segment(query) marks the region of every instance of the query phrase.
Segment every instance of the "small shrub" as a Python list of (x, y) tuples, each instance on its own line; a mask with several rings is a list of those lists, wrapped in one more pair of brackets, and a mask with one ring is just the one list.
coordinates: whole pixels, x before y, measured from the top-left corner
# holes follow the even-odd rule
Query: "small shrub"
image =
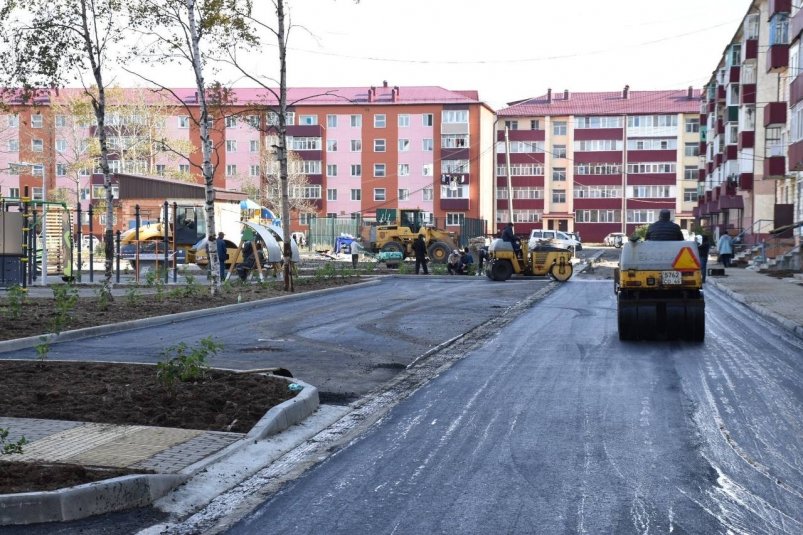
[(170, 346), (161, 353), (163, 359), (157, 365), (157, 380), (171, 391), (177, 381), (185, 382), (203, 379), (209, 367), (207, 361), (210, 355), (216, 354), (223, 346), (213, 341), (210, 336), (200, 340), (198, 347), (192, 348), (183, 342), (175, 346)]
[(78, 292), (76, 288), (70, 285), (54, 285), (52, 289), (54, 296), (55, 315), (52, 321), (52, 331), (59, 334), (69, 320), (71, 314), (78, 302)]
[(7, 301), (8, 305), (6, 309), (8, 312), (10, 317), (14, 319), (19, 319), (22, 315), (22, 309), (28, 298), (27, 288), (23, 288), (19, 285), (14, 285), (9, 287), (7, 293)]
[(0, 453), (4, 455), (15, 454), (23, 454), (23, 448), (21, 447), (28, 443), (24, 436), (15, 442), (8, 441), (8, 436), (10, 432), (8, 428), (0, 428)]
[(40, 343), (35, 346), (34, 347), (37, 354), (37, 359), (40, 363), (44, 363), (47, 359), (50, 349), (50, 347), (46, 337), (43, 336), (39, 338)]
[(126, 300), (127, 304), (133, 307), (139, 304), (141, 300), (141, 294), (136, 286), (130, 286), (126, 291)]
[(111, 303), (110, 295), (111, 295), (109, 291), (102, 287), (101, 287), (96, 290), (97, 305), (98, 309), (102, 311), (106, 311), (109, 307)]

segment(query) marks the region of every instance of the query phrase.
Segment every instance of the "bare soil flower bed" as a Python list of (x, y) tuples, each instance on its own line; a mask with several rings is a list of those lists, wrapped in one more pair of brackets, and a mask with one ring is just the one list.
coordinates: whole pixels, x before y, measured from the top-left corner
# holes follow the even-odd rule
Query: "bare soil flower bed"
[[(159, 426), (247, 433), (270, 408), (294, 396), (285, 380), (270, 376), (210, 370), (202, 380), (174, 383), (172, 390), (157, 380), (155, 366), (148, 365), (49, 361), (0, 361), (0, 415), (7, 417), (51, 419), (116, 424)], [(102, 303), (96, 298), (81, 297), (66, 317), (62, 331), (286, 295), (280, 281), (264, 284), (233, 285), (212, 298), (204, 287), (194, 295), (154, 294), (152, 289), (146, 289), (135, 299), (117, 295), (111, 303)], [(8, 462), (0, 457), (0, 494), (57, 489), (132, 473), (127, 470), (61, 464)], [(0, 298), (0, 341), (51, 333), (56, 310), (54, 298), (28, 298), (13, 312), (7, 296)], [(301, 280), (296, 283), (296, 293), (360, 282), (358, 276)]]

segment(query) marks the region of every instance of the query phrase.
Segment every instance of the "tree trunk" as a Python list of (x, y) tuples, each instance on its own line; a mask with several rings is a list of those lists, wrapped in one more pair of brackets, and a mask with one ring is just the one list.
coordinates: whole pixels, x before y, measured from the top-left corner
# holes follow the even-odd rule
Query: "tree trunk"
[(207, 241), (207, 256), (209, 260), (210, 294), (215, 295), (217, 288), (221, 283), (219, 273), (219, 259), (217, 253), (214, 203), (216, 198), (213, 183), (213, 170), (211, 162), (212, 147), (209, 131), (208, 109), (200, 48), (200, 36), (196, 21), (196, 0), (185, 0), (188, 12), (188, 20), (192, 45), (192, 59), (200, 110), (200, 130), (203, 161), (202, 168), (205, 184), (205, 202)]
[(278, 155), (280, 167), (280, 178), (282, 205), (282, 233), (284, 244), (284, 291), (294, 291), (291, 266), (292, 255), (291, 240), (289, 191), (288, 182), (288, 164), (286, 138), (286, 120), (287, 96), (286, 67), (286, 53), (284, 0), (276, 0), (278, 24), (277, 36), (279, 49), (280, 69), (280, 99)]

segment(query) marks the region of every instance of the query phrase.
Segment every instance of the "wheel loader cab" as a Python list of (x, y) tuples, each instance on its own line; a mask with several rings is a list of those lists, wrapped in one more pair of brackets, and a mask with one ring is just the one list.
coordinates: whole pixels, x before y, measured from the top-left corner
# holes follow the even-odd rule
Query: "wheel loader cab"
[(704, 340), (705, 322), (701, 265), (695, 241), (626, 241), (622, 248), (620, 263), (614, 274), (614, 288), (617, 298), (619, 336), (621, 340), (656, 339), (683, 339), (700, 342)]

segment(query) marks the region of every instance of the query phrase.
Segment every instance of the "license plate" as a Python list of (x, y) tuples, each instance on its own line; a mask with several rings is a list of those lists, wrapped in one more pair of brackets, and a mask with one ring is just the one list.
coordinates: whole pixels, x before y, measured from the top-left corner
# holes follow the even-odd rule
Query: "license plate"
[(682, 281), (681, 272), (677, 271), (662, 271), (662, 283), (665, 285), (681, 285)]

